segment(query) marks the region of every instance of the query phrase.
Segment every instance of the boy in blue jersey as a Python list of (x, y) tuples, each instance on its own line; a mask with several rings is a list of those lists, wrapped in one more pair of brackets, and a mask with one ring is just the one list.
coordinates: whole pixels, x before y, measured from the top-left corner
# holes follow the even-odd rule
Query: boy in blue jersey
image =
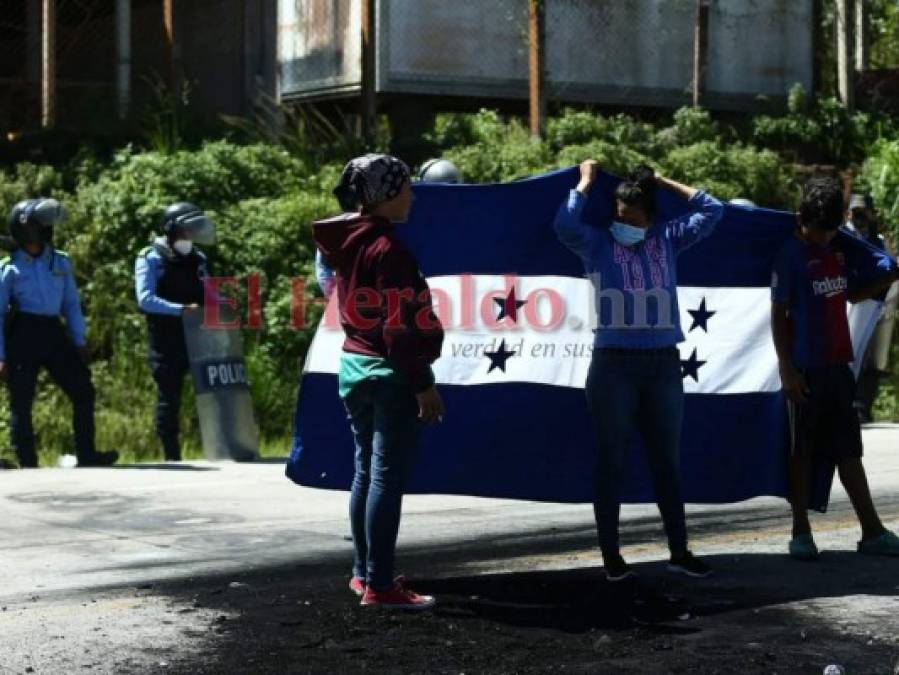
[[(62, 220), (64, 213), (57, 200), (40, 198), (18, 202), (9, 215), (9, 232), (17, 247), (9, 257), (0, 262), (0, 379), (8, 379), (10, 398), (12, 444), (22, 468), (38, 467), (32, 418), (32, 409), (38, 375), (41, 368), (46, 368), (50, 376), (63, 390), (73, 404), (73, 425), (78, 466), (109, 466), (119, 458), (116, 452), (97, 452), (95, 448), (94, 410), (95, 394), (88, 365), (89, 353), (86, 343), (86, 328), (71, 263), (67, 255), (52, 246), (53, 227)], [(65, 317), (65, 328), (59, 319)]]
[(854, 359), (847, 316), (847, 302), (857, 302), (877, 296), (899, 277), (895, 265), (886, 255), (883, 259), (884, 274), (876, 281), (861, 288), (846, 264), (845, 256), (834, 242), (844, 214), (842, 185), (836, 179), (814, 178), (804, 186), (798, 219), (799, 227), (796, 237), (786, 243), (777, 258), (772, 278), (772, 328), (784, 392), (789, 402), (792, 439), (792, 449), (789, 462), (790, 500), (793, 516), (793, 525), (789, 553), (794, 559), (811, 560), (818, 556), (807, 513), (812, 459), (834, 463), (862, 526), (862, 537), (858, 545), (858, 552), (879, 555), (899, 555), (899, 538), (883, 526), (874, 507), (862, 462), (862, 442), (860, 424), (854, 407), (855, 378), (848, 364)]

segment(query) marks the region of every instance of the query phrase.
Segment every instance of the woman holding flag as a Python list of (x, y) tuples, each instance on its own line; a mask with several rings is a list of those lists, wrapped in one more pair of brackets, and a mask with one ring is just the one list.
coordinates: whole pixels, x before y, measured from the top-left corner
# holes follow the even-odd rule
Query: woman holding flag
[[(620, 553), (618, 532), (623, 462), (634, 433), (640, 433), (646, 445), (655, 494), (668, 539), (671, 556), (668, 570), (694, 577), (707, 577), (712, 570), (689, 552), (679, 464), (684, 395), (678, 343), (685, 339), (679, 323), (676, 264), (678, 254), (710, 234), (721, 218), (724, 205), (706, 193), (655, 174), (649, 167), (640, 167), (615, 190), (616, 212), (610, 228), (597, 227), (583, 222), (580, 216), (599, 171), (598, 162), (586, 159), (580, 166), (580, 181), (562, 205), (553, 224), (561, 242), (580, 257), (595, 287), (598, 322), (585, 390), (598, 446), (594, 507), (599, 541), (607, 578), (616, 582), (634, 575)], [(692, 214), (667, 222), (657, 219), (656, 189), (663, 188), (688, 201)]]

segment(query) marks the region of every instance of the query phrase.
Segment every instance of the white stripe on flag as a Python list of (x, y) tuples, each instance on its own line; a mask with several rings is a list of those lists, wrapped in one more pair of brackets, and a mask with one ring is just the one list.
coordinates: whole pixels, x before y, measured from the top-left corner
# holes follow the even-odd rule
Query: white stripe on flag
[[(447, 328), (441, 357), (433, 366), (438, 384), (477, 385), (519, 382), (583, 388), (591, 356), (595, 321), (593, 286), (588, 279), (568, 277), (518, 277), (514, 279), (515, 298), (508, 298), (512, 283), (502, 276), (482, 275), (474, 276), (443, 276), (428, 279), (438, 312)], [(686, 362), (684, 384), (686, 393), (729, 394), (778, 391), (781, 387), (770, 327), (770, 292), (768, 288), (711, 288), (681, 287), (678, 292), (682, 327), (687, 340), (679, 346), (682, 362)], [(305, 372), (337, 373), (344, 336), (342, 330), (320, 325), (306, 360)], [(865, 346), (880, 310), (880, 304), (872, 301), (853, 306), (849, 311), (854, 344)], [(517, 316), (514, 323), (509, 317), (499, 324), (495, 321), (503, 308)], [(552, 297), (565, 300), (561, 309), (552, 301)]]

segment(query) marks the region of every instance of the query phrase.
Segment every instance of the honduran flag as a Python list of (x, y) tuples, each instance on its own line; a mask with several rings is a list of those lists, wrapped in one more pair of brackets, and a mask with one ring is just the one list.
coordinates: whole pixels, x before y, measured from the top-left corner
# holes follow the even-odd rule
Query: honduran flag
[[(441, 357), (433, 368), (448, 413), (443, 423), (426, 429), (408, 491), (563, 502), (592, 502), (596, 450), (584, 390), (593, 339), (593, 290), (579, 259), (559, 242), (552, 224), (558, 208), (577, 181), (577, 170), (570, 169), (500, 185), (416, 185), (411, 220), (397, 229), (417, 257), (447, 329)], [(695, 503), (727, 503), (764, 495), (785, 496), (788, 423), (770, 327), (770, 282), (774, 256), (796, 227), (793, 213), (729, 206), (713, 235), (682, 254), (678, 260), (679, 299), (686, 342), (679, 345), (686, 398), (681, 461), (685, 500)], [(344, 333), (322, 323), (306, 358), (295, 415), (295, 436), (286, 474), (300, 485), (348, 490), (353, 476), (353, 443), (347, 416), (338, 394), (337, 374)], [(653, 492), (641, 439), (635, 436), (624, 475), (623, 496), (625, 502), (653, 502)], [(613, 213), (615, 177), (602, 173), (583, 213), (585, 222), (606, 227)], [(879, 315), (879, 304), (871, 300), (850, 309), (855, 354), (863, 352)], [(853, 254), (849, 263), (859, 270), (875, 270), (876, 252), (860, 240), (843, 233)], [(686, 204), (666, 193), (660, 197), (661, 217), (672, 218), (686, 211)], [(826, 490), (815, 500), (826, 505)]]

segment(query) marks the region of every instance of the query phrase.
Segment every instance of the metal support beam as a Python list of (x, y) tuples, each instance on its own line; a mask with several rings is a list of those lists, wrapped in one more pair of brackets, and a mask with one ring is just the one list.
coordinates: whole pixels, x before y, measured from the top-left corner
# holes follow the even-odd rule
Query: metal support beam
[(128, 116), (130, 111), (131, 91), (131, 0), (116, 0), (116, 34), (117, 56), (117, 80), (118, 114), (120, 119), (125, 120)]
[(702, 96), (705, 86), (705, 74), (707, 69), (708, 49), (709, 7), (707, 0), (697, 0), (696, 19), (694, 33), (694, 60), (692, 96), (694, 107), (700, 107), (702, 103)]
[(855, 60), (854, 67), (857, 72), (861, 72), (869, 69), (870, 65), (870, 31), (869, 8), (869, 0), (855, 0)]
[(53, 128), (56, 123), (56, 52), (57, 43), (56, 38), (56, 0), (42, 0), (41, 25), (41, 121), (43, 128)]
[(178, 91), (180, 84), (180, 54), (178, 44), (177, 22), (176, 17), (175, 0), (163, 0), (163, 16), (166, 45), (166, 57), (168, 69), (168, 83), (170, 91), (174, 92)]
[(375, 139), (377, 131), (377, 101), (376, 80), (377, 76), (376, 65), (376, 0), (362, 0), (362, 59), (361, 68), (362, 72), (361, 121), (361, 129), (363, 138), (369, 143)]
[(853, 11), (854, 0), (836, 0), (835, 4), (836, 12), (836, 39), (837, 65), (838, 71), (837, 76), (839, 97), (844, 107), (851, 110), (854, 108), (854, 43), (853, 36), (854, 30)]
[(547, 104), (545, 80), (546, 70), (546, 23), (545, 0), (529, 0), (529, 96), (530, 130), (533, 137), (540, 137), (543, 133), (547, 110)]

